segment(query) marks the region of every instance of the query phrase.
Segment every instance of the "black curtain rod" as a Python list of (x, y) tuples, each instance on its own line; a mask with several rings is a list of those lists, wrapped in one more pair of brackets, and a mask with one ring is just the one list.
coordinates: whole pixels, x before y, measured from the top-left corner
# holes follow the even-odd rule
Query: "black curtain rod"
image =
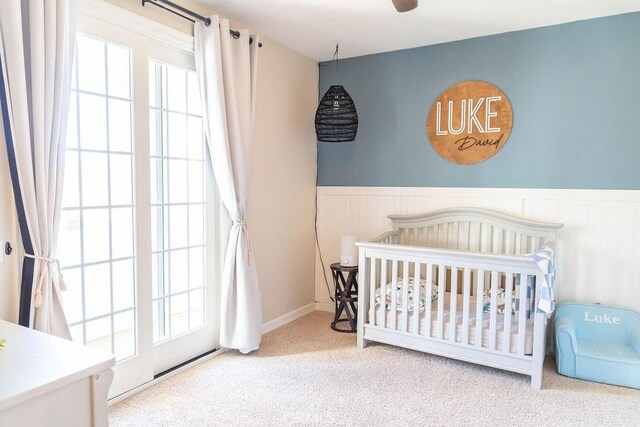
[[(169, 0), (141, 0), (143, 8), (148, 3), (170, 12), (184, 19), (186, 19), (194, 23), (196, 19), (202, 22), (207, 26), (211, 26), (211, 19), (183, 7)], [(240, 36), (240, 31), (230, 29), (230, 34), (237, 40)], [(253, 44), (253, 38), (249, 37), (249, 44)], [(257, 45), (262, 48), (262, 42)]]

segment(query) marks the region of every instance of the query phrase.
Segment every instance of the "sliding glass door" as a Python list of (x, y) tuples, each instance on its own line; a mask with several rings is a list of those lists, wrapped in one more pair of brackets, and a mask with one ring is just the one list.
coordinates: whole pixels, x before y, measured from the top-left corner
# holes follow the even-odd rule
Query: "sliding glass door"
[(65, 310), (74, 340), (114, 354), (117, 360), (116, 375), (109, 396), (115, 396), (153, 379), (156, 375), (217, 346), (216, 284), (218, 204), (203, 137), (197, 82), (191, 54), (166, 46), (158, 46), (145, 37), (91, 18), (79, 18), (67, 144), (64, 197), (58, 253), (68, 290), (63, 294)]
[(159, 370), (168, 369), (196, 355), (208, 351), (217, 341), (215, 331), (205, 325), (215, 324), (211, 315), (207, 323), (207, 314), (214, 314), (210, 303), (208, 311), (206, 301), (215, 301), (215, 287), (210, 282), (206, 267), (215, 265), (215, 235), (212, 222), (205, 219), (216, 217), (213, 207), (215, 203), (214, 179), (206, 158), (207, 150), (203, 133), (201, 110), (197, 78), (194, 70), (193, 57), (154, 45), (150, 46), (148, 63), (150, 152), (151, 226), (153, 326), (154, 360)]

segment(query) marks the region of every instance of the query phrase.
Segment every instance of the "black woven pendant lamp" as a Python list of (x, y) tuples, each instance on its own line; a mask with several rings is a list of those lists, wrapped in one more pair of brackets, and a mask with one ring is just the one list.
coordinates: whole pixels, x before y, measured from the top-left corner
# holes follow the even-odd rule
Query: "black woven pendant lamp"
[[(315, 119), (315, 127), (318, 141), (335, 143), (355, 141), (358, 126), (358, 117), (354, 101), (342, 85), (332, 85), (322, 98), (317, 109)], [(338, 45), (336, 45), (336, 50), (334, 57), (337, 62), (338, 55)]]

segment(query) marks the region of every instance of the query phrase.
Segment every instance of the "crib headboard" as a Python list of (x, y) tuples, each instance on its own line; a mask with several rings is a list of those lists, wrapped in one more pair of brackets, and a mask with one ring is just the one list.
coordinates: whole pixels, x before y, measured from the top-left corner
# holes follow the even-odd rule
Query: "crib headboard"
[(527, 220), (487, 209), (460, 207), (439, 210), (415, 215), (388, 215), (393, 224), (393, 230), (378, 237), (374, 241), (382, 243), (411, 245), (447, 249), (464, 250), (476, 252), (515, 255), (534, 252), (544, 244), (554, 245), (559, 239), (559, 234), (563, 224)]

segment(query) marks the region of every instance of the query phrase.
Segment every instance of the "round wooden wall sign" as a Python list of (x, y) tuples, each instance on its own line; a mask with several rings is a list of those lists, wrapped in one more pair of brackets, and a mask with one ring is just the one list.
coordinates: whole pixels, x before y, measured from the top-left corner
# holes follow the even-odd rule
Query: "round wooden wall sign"
[(489, 83), (481, 81), (463, 81), (448, 88), (440, 94), (433, 104), (427, 118), (427, 133), (430, 143), (438, 154), (448, 161), (458, 164), (475, 164), (494, 156), (507, 142), (512, 128), (513, 118), (511, 106), (508, 99), (500, 89)]

